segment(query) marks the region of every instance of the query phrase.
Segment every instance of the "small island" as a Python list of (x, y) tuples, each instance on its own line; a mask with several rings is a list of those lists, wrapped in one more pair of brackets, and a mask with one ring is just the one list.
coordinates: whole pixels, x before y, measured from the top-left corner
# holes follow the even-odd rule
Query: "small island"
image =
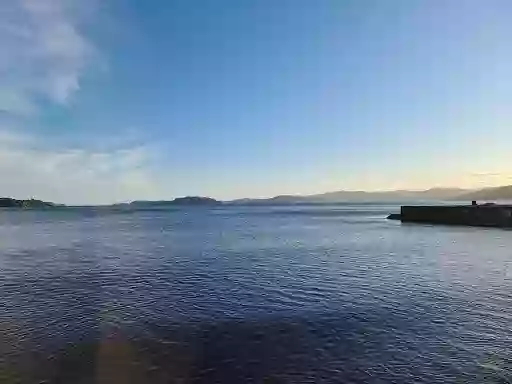
[(53, 203), (47, 202), (41, 200), (31, 199), (25, 200), (21, 200), (10, 198), (4, 197), (0, 199), (0, 208), (15, 208), (30, 209), (34, 209), (51, 208), (57, 206)]
[(215, 199), (207, 197), (195, 196), (185, 196), (187, 197), (182, 197), (174, 199), (170, 203), (174, 205), (216, 205), (221, 204), (221, 202)]
[(512, 205), (494, 204), (495, 203), (478, 204), (474, 200), (471, 205), (450, 205), (428, 206), (402, 206), (399, 214), (390, 214), (387, 219), (400, 220), (403, 222), (454, 225), (487, 227), (512, 228)]
[(213, 206), (220, 205), (223, 203), (220, 201), (212, 198), (199, 196), (188, 196), (176, 198), (172, 200), (148, 201), (134, 201), (129, 204), (130, 206), (138, 208), (151, 208), (156, 207), (179, 206)]

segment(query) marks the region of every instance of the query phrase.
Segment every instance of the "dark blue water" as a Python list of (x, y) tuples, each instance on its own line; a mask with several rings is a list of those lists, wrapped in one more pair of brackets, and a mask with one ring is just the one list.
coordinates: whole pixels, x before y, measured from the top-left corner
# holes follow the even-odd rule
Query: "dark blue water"
[(365, 205), (200, 208), (162, 211), (110, 212), (105, 210), (7, 211), (0, 212), (0, 383), (224, 383), (512, 383), (512, 231), (457, 227), (405, 225), (384, 218), (397, 207), (371, 204)]

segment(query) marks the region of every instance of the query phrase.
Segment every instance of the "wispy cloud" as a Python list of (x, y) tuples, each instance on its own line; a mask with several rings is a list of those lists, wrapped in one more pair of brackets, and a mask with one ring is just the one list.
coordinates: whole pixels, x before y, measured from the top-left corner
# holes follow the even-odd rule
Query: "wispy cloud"
[(30, 128), (32, 123), (37, 122), (41, 109), (50, 104), (66, 106), (79, 90), (85, 74), (99, 56), (96, 48), (82, 29), (86, 21), (94, 20), (94, 10), (100, 0), (0, 0), (0, 176), (1, 184), (0, 195), (21, 198), (33, 197), (68, 204), (100, 204), (161, 196), (161, 187), (154, 176), (152, 159), (153, 153), (140, 139), (135, 143), (117, 139), (115, 145), (106, 145), (106, 137), (88, 138), (86, 132), (73, 132), (67, 144), (62, 141), (58, 144), (40, 132), (36, 134)]
[(137, 198), (154, 198), (161, 193), (160, 186), (151, 170), (151, 151), (145, 146), (128, 147), (107, 151), (95, 151), (75, 148), (49, 149), (35, 137), (0, 131), (0, 180), (8, 181), (1, 185), (0, 195), (24, 198), (33, 197), (69, 204), (100, 204), (131, 200)]
[[(24, 115), (31, 114), (36, 110), (35, 99), (46, 98), (51, 102), (66, 104), (80, 86), (80, 80), (87, 66), (97, 54), (95, 48), (80, 30), (82, 19), (83, 9), (77, 6), (79, 0), (9, 0), (0, 2), (0, 55), (0, 111)], [(87, 0), (91, 4), (95, 2)]]
[(498, 178), (512, 179), (512, 175), (510, 173), (500, 172), (473, 172), (475, 173), (471, 173), (471, 177), (479, 179)]
[[(0, 195), (24, 198), (32, 197), (69, 204), (98, 204), (130, 200), (136, 198), (150, 198), (161, 191), (151, 171), (150, 151), (143, 145), (125, 145), (119, 143), (114, 147), (100, 149), (90, 143), (84, 146), (70, 145), (57, 146), (42, 135), (34, 135), (30, 129), (31, 123), (37, 121), (38, 113), (45, 104), (57, 104), (65, 107), (80, 88), (81, 81), (87, 70), (98, 56), (97, 50), (81, 29), (87, 18), (94, 14), (94, 8), (98, 0), (0, 0), (0, 178), (1, 182)], [(100, 138), (95, 138), (99, 143), (104, 141)]]

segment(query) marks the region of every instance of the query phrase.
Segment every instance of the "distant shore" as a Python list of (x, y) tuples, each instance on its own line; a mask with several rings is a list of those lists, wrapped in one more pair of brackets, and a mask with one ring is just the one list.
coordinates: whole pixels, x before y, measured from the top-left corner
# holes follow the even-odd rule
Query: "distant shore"
[[(424, 190), (361, 191), (352, 191), (346, 190), (310, 195), (282, 195), (266, 198), (244, 198), (224, 201), (202, 196), (190, 196), (180, 197), (170, 200), (137, 200), (130, 202), (98, 205), (104, 207), (110, 207), (151, 208), (171, 206), (212, 206), (229, 204), (230, 205), (274, 205), (278, 204), (341, 203), (364, 203), (379, 202), (400, 203), (405, 202), (438, 201), (467, 202), (475, 200), (486, 202), (512, 201), (512, 185), (478, 189), (444, 188), (432, 188)], [(44, 208), (65, 207), (65, 205), (34, 199), (18, 199), (6, 197), (0, 199), (0, 207), (15, 208)]]
[(51, 208), (59, 206), (53, 203), (35, 199), (21, 200), (10, 198), (0, 198), (0, 208), (13, 208), (32, 209)]

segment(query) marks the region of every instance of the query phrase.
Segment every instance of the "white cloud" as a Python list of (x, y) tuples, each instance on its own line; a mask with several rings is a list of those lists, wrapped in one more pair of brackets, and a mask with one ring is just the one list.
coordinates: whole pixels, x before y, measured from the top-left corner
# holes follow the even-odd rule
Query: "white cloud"
[[(35, 109), (34, 99), (42, 97), (56, 103), (65, 104), (80, 87), (80, 80), (86, 67), (96, 55), (95, 48), (80, 31), (84, 10), (77, 5), (78, 0), (6, 0), (0, 2), (0, 111), (25, 115), (33, 113)], [(95, 0), (87, 0), (91, 5)]]
[(151, 151), (145, 146), (130, 147), (108, 151), (94, 151), (76, 148), (48, 149), (35, 137), (18, 135), (4, 130), (0, 135), (0, 178), (1, 182), (0, 195), (21, 198), (33, 197), (65, 204), (102, 204), (140, 199), (152, 199), (162, 195), (160, 186), (151, 169)]

